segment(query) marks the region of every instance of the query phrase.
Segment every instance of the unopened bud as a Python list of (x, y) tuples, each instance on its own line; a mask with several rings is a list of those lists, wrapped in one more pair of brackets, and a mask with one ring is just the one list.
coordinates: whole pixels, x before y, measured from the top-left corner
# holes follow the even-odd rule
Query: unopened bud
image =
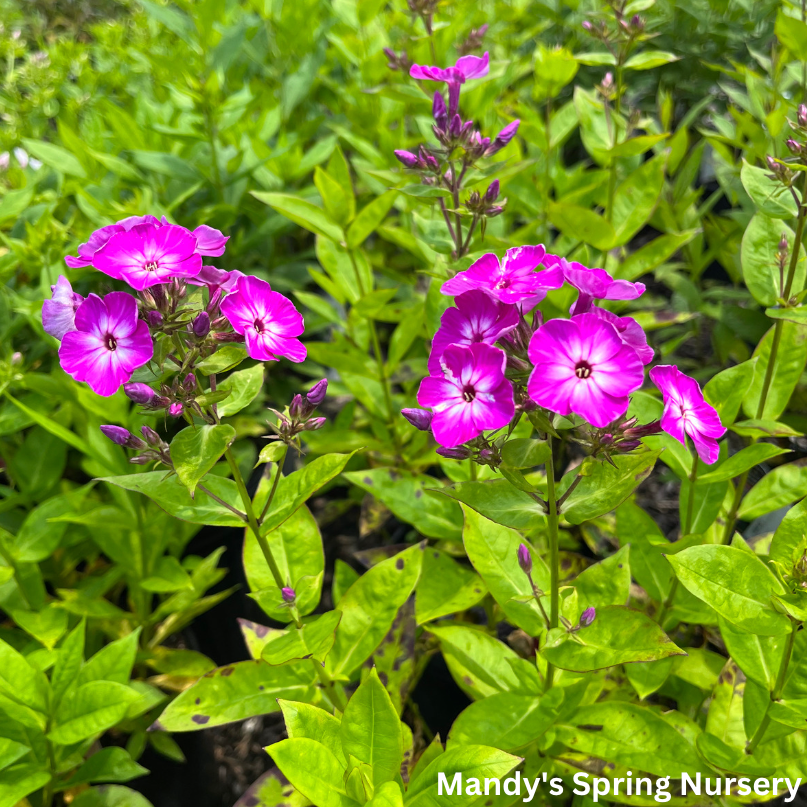
[(141, 465), (146, 465), (153, 461), (158, 460), (160, 457), (153, 452), (148, 452), (143, 454), (137, 455), (129, 458), (129, 462), (132, 464)]
[(136, 436), (132, 434), (125, 428), (113, 425), (101, 425), (100, 429), (104, 435), (114, 443), (124, 447), (137, 450), (144, 449), (147, 447), (146, 443)]
[(487, 154), (491, 155), (496, 153), (506, 146), (515, 136), (520, 125), (520, 120), (516, 119), (509, 124), (502, 130), (498, 134), (491, 145), (487, 150)]
[(447, 122), (447, 110), (443, 96), (440, 92), (435, 92), (432, 111), (435, 122), (440, 129), (445, 129)]
[(582, 24), (583, 29), (589, 32), (591, 32), (593, 29), (592, 23), (588, 20), (584, 20)]
[(418, 167), (419, 161), (417, 155), (405, 150), (395, 150), (394, 153), (396, 157), (406, 168), (413, 169)]
[(310, 418), (303, 426), (303, 431), (311, 431), (318, 430), (324, 426), (327, 420), (325, 417)]
[(495, 179), (489, 186), (485, 194), (484, 199), (487, 204), (491, 204), (496, 201), (499, 195), (500, 191), (500, 184), (498, 179)]
[(210, 331), (210, 317), (207, 311), (201, 311), (194, 319), (192, 323), (192, 328), (194, 335), (198, 338), (204, 338)]
[(797, 118), (799, 126), (803, 127), (807, 127), (807, 105), (802, 103), (798, 108)]
[(519, 547), (517, 553), (518, 563), (520, 568), (526, 575), (530, 575), (532, 570), (533, 564), (532, 556), (528, 546), (522, 543)]
[(785, 255), (789, 252), (789, 245), (786, 233), (782, 233), (782, 235), (778, 247), (780, 254)]
[(417, 408), (408, 408), (401, 410), (401, 413), (413, 427), (421, 431), (429, 431), (433, 415), (430, 411)]
[(458, 138), (461, 132), (463, 127), (463, 123), (461, 118), (459, 114), (454, 114), (451, 119), (449, 126), (449, 135), (453, 138)]
[(328, 385), (328, 380), (324, 378), (319, 381), (306, 393), (306, 397), (309, 404), (315, 407), (320, 405), (326, 397)]
[(584, 628), (590, 626), (595, 620), (596, 616), (596, 612), (595, 607), (592, 606), (585, 609), (581, 615), (579, 621), (579, 627)]
[(462, 460), (467, 459), (472, 455), (469, 449), (464, 447), (441, 447), (436, 450), (437, 454), (445, 458), (450, 459)]
[(793, 138), (789, 138), (786, 142), (787, 147), (793, 154), (798, 155), (802, 152), (802, 145)]
[(123, 385), (125, 395), (136, 404), (147, 406), (153, 404), (154, 400), (159, 397), (155, 391), (145, 383), (133, 382), (135, 383), (127, 383)]
[(197, 384), (197, 379), (193, 373), (188, 373), (183, 380), (182, 385), (185, 391), (189, 393), (196, 390)]
[(162, 441), (158, 433), (153, 429), (147, 425), (143, 425), (141, 428), (141, 433), (148, 444), (152, 446), (156, 446), (160, 445)]
[(285, 603), (290, 604), (294, 603), (296, 597), (296, 593), (294, 589), (290, 587), (283, 587), (281, 590), (281, 594), (282, 598)]
[(294, 420), (300, 420), (305, 414), (305, 404), (302, 395), (298, 394), (295, 394), (289, 407), (289, 416)]
[(163, 323), (163, 315), (159, 311), (153, 310), (147, 311), (146, 317), (147, 323), (153, 328), (160, 328)]

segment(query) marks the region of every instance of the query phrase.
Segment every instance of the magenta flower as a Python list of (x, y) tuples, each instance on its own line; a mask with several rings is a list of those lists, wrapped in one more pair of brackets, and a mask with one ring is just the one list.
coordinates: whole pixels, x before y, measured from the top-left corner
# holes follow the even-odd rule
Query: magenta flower
[(189, 283), (199, 286), (207, 286), (210, 298), (220, 290), (224, 293), (230, 293), (235, 290), (239, 278), (245, 276), (239, 270), (225, 271), (212, 266), (204, 265), (198, 275), (188, 280)]
[(499, 301), (509, 304), (522, 304), (522, 308), (531, 308), (545, 297), (548, 290), (560, 288), (563, 284), (564, 278), (562, 269), (556, 266), (542, 271), (535, 271), (543, 262), (545, 255), (544, 247), (540, 245), (509, 248), (501, 264), (496, 254), (486, 253), (467, 269), (446, 282), (441, 288), (442, 294), (455, 295), (474, 289), (480, 289)]
[(605, 270), (597, 268), (591, 269), (577, 262), (571, 262), (554, 255), (548, 255), (545, 260), (547, 266), (561, 266), (566, 281), (576, 288), (580, 293), (572, 312), (573, 315), (585, 313), (590, 309), (593, 299), (626, 300), (636, 299), (644, 293), (646, 286), (641, 283), (635, 283), (625, 280), (612, 278)]
[(461, 345), (451, 345), (444, 351), (441, 361), (442, 376), (431, 376), (423, 379), (418, 392), (418, 403), (433, 410), (434, 414), (431, 425), (435, 439), (440, 445), (451, 448), (471, 440), (487, 429), (497, 429), (507, 425), (515, 413), (512, 383), (504, 378), (506, 357), (503, 351), (484, 343), (476, 343), (468, 347)]
[(637, 321), (630, 317), (619, 317), (611, 312), (593, 305), (590, 312), (601, 319), (613, 325), (623, 343), (634, 349), (639, 357), (643, 365), (649, 364), (654, 358), (654, 349), (648, 345), (647, 336)]
[(661, 421), (661, 428), (681, 443), (686, 445), (686, 435), (691, 436), (699, 457), (705, 464), (713, 464), (718, 459), (719, 451), (717, 440), (725, 434), (726, 430), (722, 425), (715, 409), (705, 401), (699, 385), (695, 380), (684, 374), (675, 366), (661, 365), (650, 369), (650, 378), (663, 394), (664, 409)]
[(225, 236), (218, 230), (207, 225), (201, 225), (192, 231), (197, 240), (197, 249), (198, 254), (203, 256), (218, 257), (224, 255), (226, 242), (229, 240), (229, 236)]
[(55, 285), (51, 286), (52, 298), (43, 302), (42, 311), (42, 319), (44, 331), (60, 341), (66, 333), (75, 329), (75, 313), (84, 300), (82, 296), (74, 292), (70, 283), (65, 277), (60, 275)]
[(288, 299), (279, 293), (272, 291), (269, 283), (253, 276), (242, 276), (237, 282), (235, 291), (224, 299), (221, 305), (221, 311), (237, 333), (245, 337), (248, 355), (252, 358), (264, 361), (272, 361), (284, 357), (296, 362), (302, 362), (306, 357), (306, 349), (297, 337), (304, 332), (304, 319)]
[(497, 340), (517, 327), (519, 320), (517, 308), (495, 300), (481, 290), (471, 290), (461, 294), (455, 299), (456, 307), (447, 309), (441, 319), (441, 324), (433, 339), (428, 365), (429, 375), (439, 375), (441, 371), (440, 360), (446, 348), (452, 344), (470, 345), (476, 343), (485, 343), (493, 345)]
[(489, 70), (489, 53), (487, 52), (481, 57), (470, 55), (461, 57), (453, 67), (443, 68), (432, 66), (413, 64), (410, 69), (410, 77), (421, 80), (429, 80), (461, 84), (470, 79), (480, 78), (486, 76)]
[(78, 308), (75, 315), (75, 329), (64, 335), (59, 351), (60, 362), (63, 369), (76, 380), (86, 382), (98, 395), (109, 396), (115, 393), (121, 385), (129, 380), (134, 370), (150, 361), (153, 355), (153, 344), (146, 322), (138, 319), (138, 309), (136, 299), (125, 292), (113, 292), (102, 298), (92, 293)]
[(196, 237), (184, 228), (171, 224), (156, 226), (148, 224), (140, 224), (127, 231), (114, 234), (101, 249), (93, 255), (93, 264), (96, 269), (116, 279), (123, 280), (137, 291), (159, 284), (165, 283), (176, 277), (192, 277), (198, 275), (202, 267), (202, 259), (197, 250)]
[(597, 428), (603, 428), (626, 412), (629, 404), (628, 396), (643, 384), (643, 366), (634, 349), (625, 345), (614, 327), (592, 313), (575, 316), (570, 320), (549, 320), (534, 334), (529, 347), (529, 358), (535, 367), (527, 384), (530, 398), (539, 405), (564, 416), (575, 413)]

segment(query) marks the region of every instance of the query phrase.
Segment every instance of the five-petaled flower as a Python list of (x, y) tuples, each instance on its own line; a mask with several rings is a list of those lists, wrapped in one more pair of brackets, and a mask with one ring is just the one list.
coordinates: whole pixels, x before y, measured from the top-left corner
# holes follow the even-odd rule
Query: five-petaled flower
[(42, 316), (43, 327), (46, 332), (60, 341), (66, 333), (75, 329), (75, 314), (84, 299), (80, 294), (73, 292), (71, 284), (65, 277), (60, 275), (55, 285), (51, 286), (52, 295), (51, 299), (43, 301)]
[(441, 376), (433, 375), (423, 379), (418, 392), (418, 403), (433, 410), (434, 414), (431, 424), (432, 431), (437, 442), (444, 447), (455, 447), (475, 438), (485, 430), (502, 428), (510, 422), (515, 412), (512, 383), (503, 376), (507, 358), (502, 350), (484, 343), (476, 343), (469, 346), (451, 345), (444, 352), (441, 359)]
[(546, 254), (543, 245), (510, 248), (502, 261), (493, 253), (486, 253), (467, 269), (444, 283), (441, 289), (443, 294), (454, 295), (473, 289), (479, 289), (503, 303), (520, 304), (523, 309), (532, 308), (545, 297), (548, 290), (560, 288), (563, 284), (564, 278), (562, 269), (558, 267), (535, 271), (542, 263)]
[(63, 369), (76, 380), (86, 382), (98, 395), (109, 396), (115, 393), (123, 383), (129, 381), (134, 370), (150, 361), (153, 354), (153, 344), (146, 322), (138, 318), (137, 301), (130, 295), (123, 292), (113, 292), (102, 298), (92, 293), (78, 308), (75, 315), (75, 329), (64, 334), (59, 351), (60, 362)]
[(662, 429), (681, 443), (686, 445), (686, 434), (691, 437), (699, 457), (705, 464), (713, 464), (719, 458), (719, 447), (717, 441), (726, 431), (715, 409), (705, 401), (700, 386), (695, 380), (681, 372), (677, 367), (669, 365), (660, 365), (650, 369), (650, 378), (663, 394), (664, 409), (661, 421)]
[(486, 76), (489, 70), (489, 55), (487, 51), (481, 58), (472, 55), (462, 56), (452, 67), (444, 68), (432, 66), (413, 64), (410, 69), (410, 76), (414, 79), (439, 81), (447, 83), (449, 92), (448, 117), (452, 118), (457, 112), (461, 85), (467, 80), (479, 78)]
[(547, 266), (558, 267), (562, 270), (565, 280), (579, 290), (579, 296), (572, 311), (572, 315), (585, 313), (590, 309), (594, 299), (623, 300), (634, 300), (643, 294), (646, 288), (644, 284), (620, 279), (615, 279), (605, 270), (598, 268), (591, 269), (577, 262), (572, 262), (554, 255), (547, 255), (544, 262)]
[(629, 403), (628, 395), (641, 387), (643, 379), (643, 366), (635, 350), (623, 343), (614, 326), (589, 313), (566, 320), (556, 319), (545, 322), (534, 335), (529, 345), (529, 358), (535, 367), (528, 381), (528, 392), (533, 401), (551, 411), (562, 415), (577, 414), (596, 427), (603, 428), (627, 411)]
[(451, 344), (469, 345), (484, 342), (492, 345), (500, 338), (511, 331), (518, 325), (519, 319), (517, 308), (497, 301), (481, 290), (470, 290), (456, 297), (456, 307), (449, 308), (443, 314), (440, 327), (434, 337), (428, 364), (428, 370), (431, 375), (439, 375), (441, 371), (440, 361), (444, 351)]
[(284, 357), (296, 362), (303, 362), (306, 357), (306, 349), (298, 338), (304, 331), (303, 317), (286, 297), (272, 290), (269, 283), (253, 276), (243, 276), (238, 279), (235, 290), (221, 302), (221, 311), (237, 333), (244, 336), (249, 357), (264, 361), (272, 361)]

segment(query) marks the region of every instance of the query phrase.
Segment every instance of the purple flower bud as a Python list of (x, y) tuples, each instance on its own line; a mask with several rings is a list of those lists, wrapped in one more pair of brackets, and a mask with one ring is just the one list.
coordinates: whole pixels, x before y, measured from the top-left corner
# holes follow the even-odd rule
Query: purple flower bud
[(288, 604), (294, 603), (296, 597), (296, 593), (293, 588), (289, 587), (284, 587), (281, 589), (281, 593), (283, 601)]
[(771, 156), (769, 154), (766, 158), (766, 162), (770, 170), (775, 173), (779, 171), (779, 165), (775, 159)]
[(160, 445), (162, 441), (158, 433), (153, 429), (147, 425), (143, 425), (141, 428), (141, 433), (148, 444), (152, 446), (156, 446)]
[(445, 458), (460, 460), (468, 459), (470, 457), (471, 453), (469, 449), (462, 447), (455, 447), (451, 448), (441, 447), (436, 450), (437, 454)]
[(591, 606), (584, 610), (580, 617), (579, 624), (580, 627), (583, 628), (590, 626), (595, 620), (596, 616), (596, 612), (595, 607)]
[(145, 383), (135, 382), (133, 383), (127, 383), (123, 385), (124, 391), (127, 397), (135, 403), (140, 405), (147, 406), (152, 405), (157, 397), (159, 397), (155, 391)]
[(289, 416), (294, 420), (300, 420), (305, 414), (305, 405), (303, 398), (300, 394), (295, 394), (289, 407)]
[(807, 127), (807, 105), (801, 104), (798, 108), (798, 122), (799, 126), (803, 127)]
[(433, 117), (437, 126), (441, 129), (445, 129), (447, 122), (447, 110), (443, 96), (440, 92), (435, 92), (433, 103)]
[(310, 418), (303, 426), (303, 430), (307, 431), (311, 431), (318, 430), (324, 426), (327, 420), (325, 417)]
[(485, 194), (484, 200), (487, 204), (491, 204), (498, 198), (500, 191), (500, 184), (498, 179), (495, 179), (489, 186)]
[(146, 320), (149, 326), (153, 328), (160, 328), (163, 323), (163, 318), (162, 314), (158, 311), (154, 310), (149, 310), (146, 315)]
[(382, 50), (388, 60), (392, 61), (397, 59), (397, 54), (391, 49), (385, 46)]
[(527, 575), (531, 574), (533, 563), (532, 556), (527, 545), (522, 543), (519, 547), (517, 552), (518, 564), (522, 571)]
[(421, 431), (429, 431), (433, 415), (430, 411), (417, 408), (408, 408), (401, 410), (401, 413), (413, 427)]
[(192, 323), (192, 328), (194, 335), (198, 338), (204, 338), (210, 331), (210, 317), (207, 311), (201, 311), (194, 319)]
[(454, 114), (450, 122), (448, 131), (450, 136), (455, 139), (459, 137), (463, 125), (462, 120), (459, 114)]
[(582, 26), (586, 31), (592, 31), (593, 29), (592, 23), (588, 20), (584, 20), (586, 21), (583, 21)]
[(193, 373), (188, 373), (183, 380), (182, 384), (183, 388), (186, 392), (190, 393), (196, 390), (197, 384), (197, 379)]
[(322, 403), (326, 396), (328, 384), (327, 379), (323, 378), (313, 386), (311, 388), (306, 394), (306, 396), (308, 403), (315, 407)]
[(512, 140), (516, 134), (520, 124), (520, 120), (516, 119), (499, 132), (492, 144), (487, 151), (488, 156), (496, 153), (506, 146)]
[(144, 441), (132, 434), (125, 428), (113, 425), (101, 425), (100, 429), (104, 435), (114, 443), (118, 445), (137, 450), (148, 447)]
[(778, 247), (779, 253), (786, 255), (789, 250), (789, 245), (786, 233), (782, 233)]
[(794, 154), (800, 154), (802, 149), (801, 144), (792, 138), (789, 138), (786, 142), (788, 149)]
[(172, 417), (179, 417), (183, 414), (184, 408), (183, 404), (180, 402), (175, 402), (169, 405), (168, 412)]
[(406, 168), (413, 169), (419, 166), (419, 160), (417, 156), (411, 152), (404, 150), (395, 150), (394, 153), (396, 157)]
[(484, 214), (489, 217), (495, 217), (499, 215), (503, 212), (504, 208), (501, 206), (493, 206), (486, 209)]

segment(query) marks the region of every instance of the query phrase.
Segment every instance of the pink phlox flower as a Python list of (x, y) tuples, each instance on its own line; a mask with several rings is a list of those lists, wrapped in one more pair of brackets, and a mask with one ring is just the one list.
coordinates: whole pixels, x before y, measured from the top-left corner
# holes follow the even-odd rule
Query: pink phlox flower
[(567, 320), (553, 319), (542, 325), (534, 335), (529, 345), (529, 357), (534, 367), (528, 383), (529, 396), (535, 403), (561, 415), (577, 414), (596, 427), (603, 428), (627, 411), (629, 403), (628, 395), (641, 387), (643, 379), (643, 366), (635, 350), (624, 343), (614, 327), (590, 312)]
[(642, 283), (613, 278), (609, 273), (602, 269), (598, 268), (591, 269), (578, 262), (569, 261), (564, 258), (553, 255), (547, 255), (545, 261), (546, 266), (561, 267), (566, 281), (579, 290), (579, 297), (572, 310), (573, 315), (585, 313), (589, 310), (594, 299), (625, 300), (636, 299), (644, 293), (646, 287)]
[(219, 290), (228, 294), (234, 291), (238, 281), (244, 274), (238, 270), (225, 271), (212, 266), (204, 265), (198, 275), (188, 280), (188, 282), (194, 285), (201, 286), (207, 286), (211, 297)]
[(725, 435), (726, 429), (721, 423), (717, 411), (705, 401), (700, 386), (695, 380), (681, 372), (676, 366), (660, 365), (650, 369), (650, 378), (663, 394), (664, 409), (661, 421), (661, 428), (682, 444), (686, 445), (686, 435), (691, 436), (699, 457), (705, 464), (713, 464), (719, 458), (719, 447), (716, 439)]
[(486, 253), (467, 269), (446, 282), (441, 288), (442, 294), (457, 295), (472, 289), (480, 289), (499, 301), (509, 304), (521, 304), (522, 309), (530, 309), (544, 298), (548, 290), (560, 288), (563, 284), (563, 271), (558, 267), (535, 271), (542, 263), (545, 255), (544, 247), (540, 245), (510, 248), (502, 261), (493, 253)]
[(127, 231), (115, 234), (93, 257), (93, 265), (100, 271), (116, 279), (123, 280), (136, 290), (140, 290), (169, 281), (173, 278), (186, 278), (198, 275), (202, 267), (202, 260), (196, 249), (196, 237), (183, 227), (171, 224), (158, 226), (140, 224)]
[(70, 283), (65, 277), (60, 275), (56, 284), (51, 286), (52, 298), (44, 301), (42, 308), (42, 320), (44, 331), (60, 341), (68, 331), (75, 330), (75, 313), (84, 300), (82, 296), (74, 292)]
[(237, 280), (235, 291), (227, 296), (221, 304), (221, 311), (237, 333), (245, 337), (248, 355), (252, 358), (264, 361), (272, 361), (284, 357), (296, 362), (303, 362), (306, 357), (306, 347), (296, 338), (304, 333), (304, 320), (291, 301), (278, 292), (272, 291), (269, 283), (253, 276), (244, 275)]
[(201, 225), (192, 231), (197, 240), (197, 251), (201, 256), (218, 257), (224, 254), (229, 236), (225, 236), (218, 230), (207, 225)]
[(86, 382), (98, 395), (109, 396), (115, 393), (123, 383), (129, 381), (134, 370), (150, 361), (153, 355), (153, 344), (146, 322), (138, 318), (138, 307), (135, 298), (125, 292), (113, 292), (102, 298), (92, 293), (78, 308), (75, 315), (75, 328), (64, 335), (59, 351), (60, 362), (63, 369), (77, 381)]
[(610, 311), (592, 305), (590, 312), (605, 321), (613, 325), (622, 341), (635, 350), (643, 365), (651, 363), (655, 354), (654, 349), (648, 345), (647, 335), (637, 321), (631, 317), (620, 317)]
[(470, 345), (450, 345), (443, 353), (441, 360), (441, 374), (422, 379), (418, 394), (419, 406), (431, 408), (434, 413), (431, 426), (436, 442), (445, 447), (458, 446), (476, 437), (485, 430), (502, 428), (510, 422), (515, 412), (512, 383), (504, 377), (506, 357), (502, 350), (481, 342)]
[(410, 77), (417, 79), (438, 81), (461, 84), (470, 79), (485, 77), (489, 71), (489, 53), (487, 52), (481, 57), (470, 55), (462, 57), (452, 67), (444, 68), (432, 66), (413, 64), (410, 69)]
[(517, 327), (519, 320), (517, 307), (495, 300), (481, 290), (471, 290), (461, 294), (455, 299), (456, 306), (446, 310), (441, 319), (441, 324), (434, 337), (428, 364), (429, 375), (439, 375), (441, 371), (441, 358), (446, 348), (452, 344), (470, 345), (476, 343), (494, 344), (497, 340)]

